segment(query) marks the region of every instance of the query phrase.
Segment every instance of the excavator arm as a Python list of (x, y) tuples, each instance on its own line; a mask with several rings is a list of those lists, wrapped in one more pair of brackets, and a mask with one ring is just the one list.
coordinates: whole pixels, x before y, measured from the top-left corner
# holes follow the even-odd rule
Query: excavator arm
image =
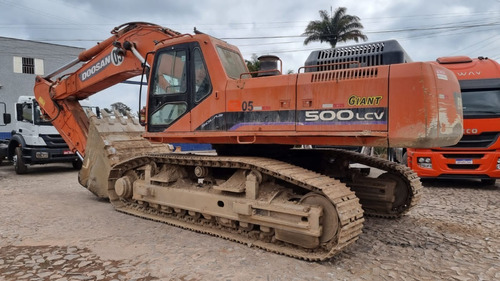
[[(158, 44), (165, 40), (180, 36), (178, 32), (149, 23), (135, 22), (121, 25), (112, 30), (112, 36), (93, 47), (80, 53), (77, 59), (44, 77), (37, 75), (34, 90), (35, 96), (45, 113), (49, 116), (53, 123), (70, 147), (72, 151), (77, 153), (80, 157), (84, 157), (88, 134), (88, 119), (78, 100), (84, 99), (96, 93), (142, 73), (144, 68), (144, 64), (151, 65), (152, 56), (147, 57), (147, 53), (152, 52)], [(80, 63), (84, 63), (76, 71), (61, 78), (52, 79), (58, 74)]]

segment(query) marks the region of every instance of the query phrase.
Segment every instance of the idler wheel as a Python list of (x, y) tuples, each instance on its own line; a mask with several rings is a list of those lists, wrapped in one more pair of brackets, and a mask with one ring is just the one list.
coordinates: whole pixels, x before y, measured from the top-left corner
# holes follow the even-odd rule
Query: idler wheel
[(395, 181), (396, 183), (395, 191), (394, 192), (395, 200), (392, 206), (392, 210), (403, 210), (408, 207), (410, 195), (412, 193), (410, 188), (408, 184), (400, 177), (396, 175), (389, 173), (383, 173), (378, 177), (379, 179), (390, 180)]
[(332, 240), (337, 234), (339, 227), (339, 220), (337, 211), (335, 207), (328, 198), (322, 195), (317, 193), (312, 192), (305, 195), (301, 198), (300, 203), (315, 206), (319, 206), (323, 208), (323, 213), (321, 219), (321, 224), (323, 229), (322, 233), (320, 237), (320, 243), (324, 243)]
[(131, 180), (128, 176), (125, 176), (120, 178), (115, 182), (114, 189), (117, 195), (121, 198), (127, 199), (131, 197), (133, 193), (132, 181)]
[(197, 178), (201, 178), (206, 177), (210, 174), (210, 169), (206, 167), (200, 166), (196, 166), (194, 169), (194, 173)]

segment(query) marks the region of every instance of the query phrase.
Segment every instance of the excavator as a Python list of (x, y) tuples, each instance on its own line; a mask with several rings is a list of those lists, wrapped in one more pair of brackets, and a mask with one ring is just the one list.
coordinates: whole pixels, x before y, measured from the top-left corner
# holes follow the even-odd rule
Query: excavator
[[(440, 147), (456, 143), (462, 136), (462, 110), (459, 84), (452, 72), (435, 64), (421, 62), (369, 65), (363, 60), (373, 55), (359, 50), (352, 51), (358, 60), (312, 62), (292, 74), (283, 74), (280, 69), (260, 70), (257, 76), (250, 73), (238, 48), (224, 41), (195, 30), (194, 34), (183, 34), (152, 23), (132, 22), (114, 28), (109, 38), (82, 52), (74, 60), (45, 76), (37, 76), (34, 88), (36, 98), (45, 113), (71, 148), (84, 161), (78, 177), (80, 184), (99, 197), (108, 198), (117, 211), (238, 242), (275, 253), (310, 261), (321, 261), (331, 258), (356, 241), (362, 232), (364, 215), (397, 218), (408, 212), (421, 199), (422, 187), (419, 178), (407, 167), (379, 158), (340, 148), (346, 146), (399, 147)], [(137, 75), (148, 81), (144, 116), (102, 113), (101, 118), (81, 108), (79, 101)], [(170, 143), (209, 143), (217, 152), (212, 154), (174, 152)], [(381, 171), (378, 175), (363, 173), (352, 164), (364, 165)], [(307, 149), (312, 145), (329, 146), (323, 149)]]

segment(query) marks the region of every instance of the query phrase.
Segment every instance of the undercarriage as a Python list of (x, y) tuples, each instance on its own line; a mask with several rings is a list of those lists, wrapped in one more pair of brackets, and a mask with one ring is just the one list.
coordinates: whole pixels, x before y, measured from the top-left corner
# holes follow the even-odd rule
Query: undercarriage
[(166, 154), (162, 155), (138, 157), (117, 165), (111, 170), (108, 190), (111, 201), (117, 210), (203, 233), (209, 234), (261, 248), (269, 251), (307, 260), (323, 260), (331, 257), (356, 240), (362, 231), (363, 211), (354, 193), (342, 183), (334, 179), (276, 160), (252, 157), (226, 157)]
[[(357, 240), (362, 231), (365, 214), (391, 218), (398, 217), (407, 212), (420, 198), (421, 185), (417, 176), (407, 168), (388, 161), (340, 149), (297, 149), (286, 147), (275, 148), (267, 153), (269, 157), (239, 156), (251, 152), (255, 155), (267, 154), (262, 147), (255, 146), (248, 149), (238, 149), (228, 146), (216, 146), (220, 155), (202, 155), (175, 153), (167, 146), (153, 145), (140, 136), (140, 130), (132, 133), (133, 119), (127, 118), (111, 119), (105, 116), (104, 120), (91, 118), (87, 156), (80, 174), (80, 183), (98, 196), (107, 197), (118, 211), (238, 242), (295, 258), (313, 261), (325, 260), (335, 255)], [(355, 168), (350, 168), (353, 162), (380, 170), (382, 174), (375, 179)], [(227, 157), (231, 151), (239, 151)]]

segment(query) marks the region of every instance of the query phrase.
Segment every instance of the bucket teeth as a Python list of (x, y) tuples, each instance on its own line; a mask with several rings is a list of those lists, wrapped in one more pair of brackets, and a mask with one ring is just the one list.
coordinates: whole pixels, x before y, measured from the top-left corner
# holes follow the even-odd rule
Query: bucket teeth
[(85, 157), (79, 177), (80, 184), (87, 188), (97, 196), (107, 198), (108, 180), (109, 171), (115, 164), (140, 155), (155, 153), (167, 153), (172, 152), (171, 146), (167, 144), (152, 144), (141, 136), (145, 129), (139, 123), (137, 119), (129, 111), (124, 116), (115, 110), (113, 115), (101, 109), (101, 117), (100, 119), (94, 114), (89, 115), (89, 127)]
[(117, 121), (124, 125), (127, 125), (127, 120), (128, 118), (133, 124), (137, 124), (132, 120), (136, 119), (132, 117), (128, 111), (127, 114), (127, 119), (126, 119), (124, 115), (122, 115), (119, 111), (115, 110), (114, 111), (114, 115)]
[(96, 114), (91, 110), (93, 109), (87, 108), (83, 109), (85, 110), (86, 114), (90, 120), (90, 118), (97, 118)]

